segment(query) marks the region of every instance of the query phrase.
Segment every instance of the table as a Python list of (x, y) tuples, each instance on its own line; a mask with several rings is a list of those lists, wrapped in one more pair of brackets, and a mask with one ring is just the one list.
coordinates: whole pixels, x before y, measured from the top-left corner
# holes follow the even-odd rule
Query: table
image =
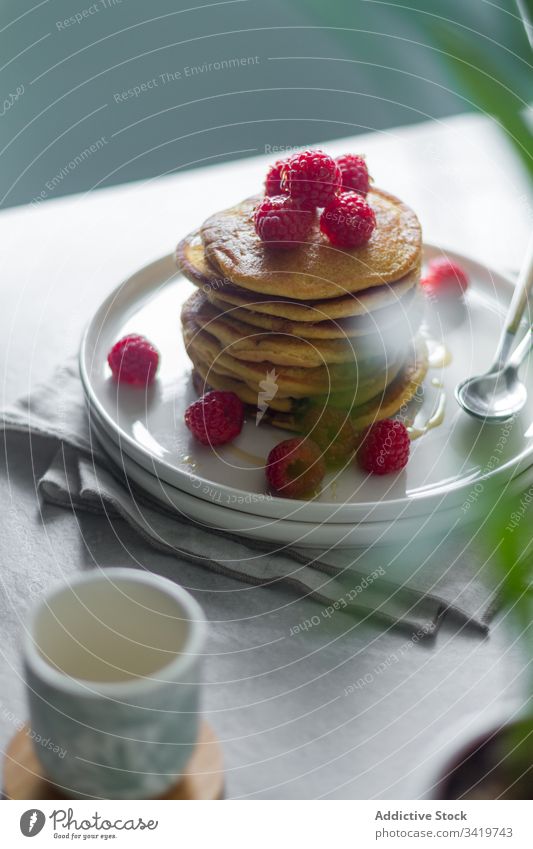
[[(142, 565), (179, 581), (190, 589), (203, 606), (211, 623), (204, 693), (204, 709), (224, 747), (229, 798), (413, 798), (420, 790), (421, 776), (431, 761), (431, 750), (449, 746), (472, 712), (522, 695), (527, 672), (521, 646), (504, 614), (497, 618), (489, 637), (447, 618), (434, 642), (410, 643), (407, 634), (368, 623), (334, 631), (324, 625), (290, 636), (291, 627), (316, 613), (315, 602), (296, 600), (285, 587), (254, 588), (154, 552), (119, 521), (112, 527), (98, 516), (71, 514), (37, 502), (34, 483), (48, 460), (46, 445), (30, 454), (25, 438), (9, 437), (0, 475), (0, 594), (2, 610), (0, 625), (0, 749), (26, 718), (20, 664), (20, 637), (27, 608), (47, 586), (78, 569), (101, 565)], [(265, 170), (265, 157), (51, 201), (36, 207), (20, 207), (1, 213), (1, 266), (0, 361), (2, 365), (2, 404), (24, 394), (77, 348), (83, 325), (105, 294), (140, 265), (172, 250), (178, 238), (214, 211), (258, 190)], [(328, 144), (330, 152), (365, 151), (376, 183), (399, 195), (416, 209), (422, 221), (426, 239), (467, 253), (500, 268), (517, 269), (527, 241), (532, 201), (524, 175), (498, 131), (482, 116), (462, 116)], [(348, 688), (362, 678), (364, 685)]]

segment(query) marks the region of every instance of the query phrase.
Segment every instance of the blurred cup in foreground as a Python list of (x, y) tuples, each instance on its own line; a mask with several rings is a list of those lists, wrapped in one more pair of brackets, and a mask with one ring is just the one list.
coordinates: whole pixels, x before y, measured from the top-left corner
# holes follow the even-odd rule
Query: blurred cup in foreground
[(80, 575), (41, 598), (31, 616), (25, 637), (24, 658), (32, 737), (38, 757), (48, 777), (66, 796), (105, 798), (139, 799), (160, 796), (178, 780), (195, 746), (199, 728), (199, 685), (206, 624), (201, 608), (187, 591), (165, 578), (128, 568), (113, 568)]

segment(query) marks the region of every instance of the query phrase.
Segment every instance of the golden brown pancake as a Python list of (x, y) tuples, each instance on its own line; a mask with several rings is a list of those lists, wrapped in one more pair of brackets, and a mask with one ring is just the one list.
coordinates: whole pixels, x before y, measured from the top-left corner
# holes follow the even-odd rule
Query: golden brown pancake
[(373, 188), (366, 198), (376, 214), (376, 226), (369, 241), (357, 249), (342, 249), (334, 247), (316, 227), (308, 241), (291, 250), (281, 250), (269, 247), (259, 239), (254, 229), (253, 213), (259, 197), (250, 198), (234, 207), (211, 216), (200, 229), (206, 260), (221, 277), (246, 290), (276, 297), (289, 295), (292, 300), (310, 301), (343, 297), (348, 293), (355, 293), (399, 280), (419, 265), (422, 248), (421, 228), (415, 213), (398, 199), (384, 191)]
[(249, 325), (276, 333), (284, 333), (310, 340), (321, 339), (345, 339), (383, 332), (408, 318), (413, 327), (422, 319), (425, 303), (424, 295), (418, 286), (410, 289), (392, 306), (385, 307), (370, 314), (335, 320), (331, 319), (317, 322), (299, 322), (231, 305), (218, 298), (215, 293), (206, 296), (212, 304), (220, 310), (227, 312), (229, 316)]
[[(256, 407), (258, 403), (258, 399), (257, 392), (242, 381), (218, 373), (198, 360), (194, 365), (196, 376), (195, 385), (199, 394), (203, 394), (211, 389), (215, 389), (234, 392), (245, 404)], [(269, 408), (273, 410), (289, 413), (294, 409), (294, 400), (291, 398), (280, 398), (276, 396), (269, 403)]]
[(236, 288), (228, 286), (222, 289), (215, 289), (204, 287), (203, 291), (213, 303), (222, 301), (230, 305), (240, 306), (252, 312), (280, 317), (297, 322), (306, 322), (315, 324), (322, 321), (361, 316), (365, 318), (384, 307), (398, 304), (402, 296), (418, 284), (420, 279), (420, 269), (418, 268), (395, 283), (339, 298), (312, 302), (297, 302), (281, 298), (270, 298), (266, 296), (252, 295)]
[(222, 277), (206, 260), (204, 249), (198, 232), (194, 232), (181, 241), (176, 248), (176, 262), (184, 275), (203, 290), (211, 302), (218, 304), (222, 302), (232, 306), (241, 307), (253, 313), (285, 319), (296, 322), (316, 323), (358, 316), (368, 317), (369, 313), (399, 305), (403, 296), (420, 282), (420, 264), (402, 278), (393, 283), (373, 287), (356, 294), (346, 294), (340, 297), (306, 303), (302, 301), (297, 302), (285, 297), (272, 297), (250, 292), (236, 286), (227, 278)]
[[(419, 337), (413, 350), (402, 368), (394, 380), (388, 385), (384, 391), (360, 405), (350, 410), (350, 419), (356, 430), (360, 431), (373, 423), (393, 416), (399, 412), (411, 401), (422, 384), (428, 369), (427, 348), (423, 339)], [(276, 427), (295, 432), (300, 432), (299, 419), (297, 412), (290, 412), (278, 411), (271, 406), (264, 415), (264, 420)]]
[[(257, 388), (234, 376), (217, 361), (212, 366), (193, 353), (190, 357), (194, 367), (197, 390), (201, 394), (208, 391), (209, 387), (229, 391), (234, 391), (243, 402), (257, 407), (259, 397)], [(277, 392), (274, 397), (269, 400), (268, 405), (272, 410), (294, 413), (306, 399), (287, 396), (281, 392)], [(350, 409), (353, 405), (353, 394), (345, 390), (337, 394), (333, 392), (327, 396), (319, 395), (312, 399), (317, 404), (323, 404), (326, 397), (328, 406), (344, 409)], [(277, 381), (277, 371), (266, 369), (262, 379)]]
[(217, 271), (207, 261), (199, 229), (189, 234), (179, 242), (175, 250), (175, 260), (178, 267), (187, 278), (200, 287), (217, 289), (233, 285), (230, 280), (217, 276)]
[(252, 198), (208, 218), (201, 229), (182, 240), (176, 248), (176, 261), (182, 272), (200, 288), (183, 305), (181, 320), (185, 345), (194, 367), (195, 385), (200, 392), (210, 387), (234, 392), (253, 409), (262, 397), (267, 406), (265, 419), (280, 428), (296, 431), (307, 403), (336, 407), (347, 412), (358, 429), (395, 413), (415, 394), (427, 371), (427, 350), (424, 341), (416, 335), (423, 316), (424, 298), (419, 287), (422, 247), (420, 226), (415, 214), (396, 197), (374, 188), (367, 197), (376, 214), (377, 225), (368, 243), (355, 251), (335, 249), (316, 227), (309, 242), (287, 251), (269, 247), (256, 236), (252, 215), (258, 198)]
[[(376, 421), (393, 416), (408, 404), (423, 381), (428, 369), (427, 349), (423, 339), (419, 337), (397, 376), (384, 390), (364, 403), (351, 409), (350, 418), (356, 429), (361, 430)], [(223, 376), (201, 363), (196, 363), (195, 385), (198, 393), (202, 394), (212, 388), (235, 392), (245, 404), (255, 409), (257, 405), (257, 396), (254, 390), (242, 381)], [(264, 417), (265, 422), (290, 431), (297, 432), (301, 430), (299, 423), (299, 408), (302, 403), (301, 399), (281, 398), (277, 396), (270, 401)]]
[(197, 291), (187, 299), (182, 309), (182, 322), (193, 322), (200, 328), (216, 338), (226, 352), (237, 359), (247, 362), (266, 362), (278, 366), (297, 366), (308, 368), (338, 363), (360, 362), (386, 353), (393, 358), (398, 355), (402, 343), (406, 353), (418, 328), (397, 328), (394, 334), (376, 334), (348, 339), (316, 339), (308, 341), (290, 333), (270, 333), (235, 319), (230, 311), (220, 310), (209, 302), (202, 291)]
[(395, 378), (403, 364), (406, 355), (399, 356), (395, 359), (379, 357), (372, 358), (361, 363), (336, 364), (311, 368), (292, 366), (274, 366), (270, 363), (247, 362), (233, 357), (216, 338), (200, 328), (189, 316), (184, 321), (182, 326), (185, 345), (192, 362), (200, 361), (216, 371), (223, 369), (223, 374), (243, 381), (253, 388), (256, 393), (260, 393), (260, 385), (268, 371), (275, 369), (279, 397), (292, 397), (299, 398), (347, 391), (357, 403), (362, 403), (378, 393)]
[(177, 266), (187, 278), (200, 287), (207, 287), (215, 289), (222, 288), (229, 285), (233, 285), (230, 280), (219, 277), (215, 269), (207, 261), (204, 248), (199, 230), (195, 230), (182, 239), (176, 247), (174, 256)]

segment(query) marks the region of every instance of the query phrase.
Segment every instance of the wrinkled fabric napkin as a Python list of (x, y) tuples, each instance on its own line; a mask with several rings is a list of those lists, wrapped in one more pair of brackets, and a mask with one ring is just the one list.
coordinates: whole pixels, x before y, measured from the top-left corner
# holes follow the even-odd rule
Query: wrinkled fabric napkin
[(122, 472), (106, 455), (93, 436), (76, 361), (72, 360), (54, 374), (51, 380), (0, 413), (0, 424), (6, 432), (19, 432), (57, 443), (57, 451), (38, 484), (39, 493), (45, 501), (70, 509), (101, 513), (110, 521), (120, 518), (129, 523), (155, 549), (252, 584), (287, 584), (287, 591), (316, 599), (316, 616), (320, 618), (353, 612), (360, 616), (379, 617), (387, 623), (404, 627), (422, 638), (435, 633), (445, 612), (449, 611), (486, 633), (495, 608), (496, 592), (489, 579), (489, 567), (475, 534), (453, 533), (441, 544), (428, 542), (427, 547), (402, 555), (409, 560), (408, 578), (404, 581), (399, 577), (404, 570), (398, 559), (398, 551), (385, 547), (327, 550), (284, 548), (282, 553), (267, 543), (246, 540), (224, 532), (216, 532), (166, 509), (126, 480)]

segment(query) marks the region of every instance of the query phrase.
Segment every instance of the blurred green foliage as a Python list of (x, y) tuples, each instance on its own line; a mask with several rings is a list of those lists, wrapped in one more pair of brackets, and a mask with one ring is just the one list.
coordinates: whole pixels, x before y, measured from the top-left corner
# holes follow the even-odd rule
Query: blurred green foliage
[(489, 545), (496, 555), (497, 572), (495, 576), (498, 581), (501, 602), (504, 608), (510, 612), (526, 642), (528, 653), (531, 657), (533, 645), (533, 485), (528, 490), (511, 498), (502, 498), (501, 493), (494, 492), (488, 501), (491, 506), (487, 523)]
[[(432, 26), (434, 42), (441, 48), (461, 87), (471, 98), (477, 109), (494, 116), (509, 139), (513, 143), (531, 178), (533, 178), (533, 153), (531, 129), (526, 114), (528, 107), (527, 97), (531, 97), (533, 77), (530, 66), (529, 89), (521, 92), (522, 75), (514, 73), (513, 62), (502, 62), (496, 49), (490, 42), (478, 40), (470, 33), (455, 28), (448, 24), (440, 23)], [(526, 50), (530, 53), (525, 30), (523, 36)]]
[[(523, 108), (531, 93), (530, 51), (514, 0), (213, 0), (150, 0), (135, 0), (98, 4), (98, 12), (65, 27), (64, 21), (85, 7), (71, 1), (3, 0), (0, 4), (0, 50), (4, 58), (0, 75), (0, 152), (0, 207), (130, 181), (287, 147), (311, 145), (367, 131), (386, 132), (390, 128), (481, 109), (494, 115), (514, 142), (528, 168), (531, 161)], [(71, 161), (101, 136), (107, 140), (97, 155), (85, 158), (81, 167), (65, 170)], [(211, 64), (237, 57), (258, 57), (256, 62), (217, 72), (205, 71)], [(63, 175), (50, 191), (46, 184), (58, 174)], [(145, 89), (133, 97), (130, 93), (144, 83)]]
[(510, 616), (519, 634), (524, 651), (524, 661), (531, 669), (529, 693), (527, 692), (520, 722), (509, 725), (501, 736), (495, 738), (496, 743), (495, 764), (499, 765), (499, 772), (505, 791), (502, 798), (530, 799), (533, 791), (532, 741), (533, 737), (533, 581), (533, 485), (527, 491), (508, 499), (494, 488), (489, 494), (487, 502), (488, 511), (487, 534), (488, 548), (497, 554), (493, 561), (496, 569), (495, 578), (499, 585), (500, 602), (505, 615)]
[(398, 75), (412, 75), (434, 86), (436, 98), (445, 78), (444, 86), (454, 96), (460, 111), (477, 110), (494, 117), (514, 146), (529, 174), (533, 178), (533, 152), (531, 130), (525, 115), (532, 93), (532, 53), (520, 13), (531, 18), (532, 0), (521, 0), (521, 8), (512, 0), (489, 3), (478, 0), (412, 0), (408, 3), (391, 0), (341, 0), (328, 4), (321, 0), (301, 0), (318, 20), (331, 27), (335, 27), (337, 36), (352, 53), (356, 63), (366, 56), (369, 45), (374, 45), (374, 60), (376, 67), (386, 65), (389, 71), (396, 71)]

